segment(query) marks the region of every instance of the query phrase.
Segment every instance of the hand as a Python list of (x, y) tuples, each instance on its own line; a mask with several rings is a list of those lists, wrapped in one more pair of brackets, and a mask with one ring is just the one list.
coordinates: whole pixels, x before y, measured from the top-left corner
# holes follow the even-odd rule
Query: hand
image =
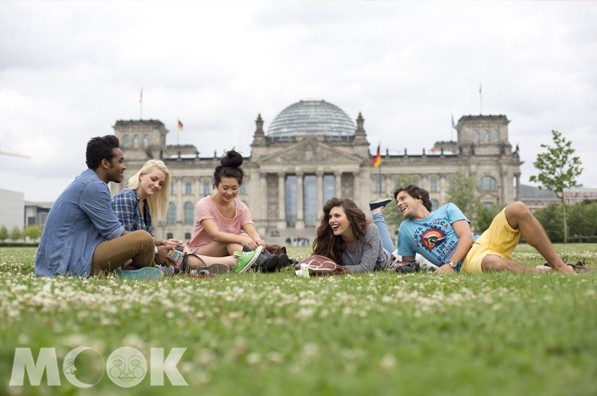
[(259, 246), (257, 242), (247, 235), (245, 234), (240, 234), (239, 237), (241, 240), (240, 244), (243, 245), (247, 245), (253, 250), (254, 250)]
[(165, 244), (164, 245), (172, 248), (185, 246), (184, 245), (184, 242), (181, 240), (171, 239), (169, 239), (165, 241), (164, 240)]
[(159, 246), (158, 249), (158, 253), (155, 257), (155, 262), (156, 264), (168, 266), (177, 265), (177, 263), (168, 253), (171, 248), (166, 246)]
[(450, 266), (451, 265), (447, 263), (437, 268), (439, 269), (435, 271), (435, 274), (445, 275), (446, 274), (450, 274), (454, 272), (454, 269)]
[(255, 241), (257, 244), (257, 245), (261, 246), (265, 246), (266, 244), (264, 240), (260, 238), (256, 238), (258, 239), (255, 239)]

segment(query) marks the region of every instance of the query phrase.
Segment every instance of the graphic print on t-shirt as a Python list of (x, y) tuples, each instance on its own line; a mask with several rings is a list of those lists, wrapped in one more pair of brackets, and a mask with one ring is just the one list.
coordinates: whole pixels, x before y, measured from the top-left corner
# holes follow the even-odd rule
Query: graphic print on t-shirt
[(445, 219), (433, 219), (418, 225), (414, 232), (415, 239), (417, 246), (428, 253), (427, 258), (433, 262), (444, 263), (451, 257), (456, 247), (458, 240), (453, 231), (450, 222)]
[(425, 231), (421, 236), (421, 240), (422, 244), (427, 250), (431, 251), (437, 246), (441, 245), (445, 240), (445, 234), (439, 229), (432, 228)]

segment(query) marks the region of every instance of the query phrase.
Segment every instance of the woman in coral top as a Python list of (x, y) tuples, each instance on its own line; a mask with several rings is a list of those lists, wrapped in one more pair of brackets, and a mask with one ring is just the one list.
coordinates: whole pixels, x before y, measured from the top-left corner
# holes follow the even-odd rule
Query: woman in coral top
[(255, 228), (248, 206), (237, 198), (245, 174), (241, 167), (243, 160), (242, 155), (234, 150), (229, 150), (223, 157), (214, 172), (214, 187), (216, 191), (213, 195), (202, 198), (196, 205), (196, 214), (194, 222), (194, 231), (189, 246), (196, 254), (221, 257), (230, 255), (250, 249), (260, 256), (255, 265), (263, 269), (275, 268), (278, 264), (278, 257), (270, 255), (264, 250), (265, 242)]

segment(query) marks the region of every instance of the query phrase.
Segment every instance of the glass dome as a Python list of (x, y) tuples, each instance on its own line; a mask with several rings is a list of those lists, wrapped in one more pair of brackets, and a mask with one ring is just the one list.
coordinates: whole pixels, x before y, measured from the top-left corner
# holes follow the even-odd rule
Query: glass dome
[(342, 138), (354, 135), (356, 127), (354, 123), (344, 111), (335, 105), (321, 100), (302, 100), (287, 107), (275, 117), (268, 130), (266, 136), (273, 138), (290, 138), (296, 136), (322, 136)]

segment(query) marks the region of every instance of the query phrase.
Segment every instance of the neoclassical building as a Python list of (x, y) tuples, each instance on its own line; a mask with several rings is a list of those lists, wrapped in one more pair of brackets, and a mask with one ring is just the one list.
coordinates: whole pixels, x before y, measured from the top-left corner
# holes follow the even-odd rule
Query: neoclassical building
[[(393, 154), (388, 148), (378, 169), (371, 165), (370, 145), (364, 126), (365, 121), (360, 113), (354, 122), (340, 107), (325, 101), (302, 100), (287, 107), (276, 116), (266, 130), (264, 120), (258, 114), (250, 153), (243, 165), (246, 175), (239, 197), (249, 206), (257, 228), (267, 241), (278, 242), (297, 236), (313, 237), (326, 200), (334, 196), (352, 198), (361, 208), (366, 208), (369, 201), (383, 195), (388, 195), (395, 189), (398, 179), (410, 180), (429, 191), (435, 208), (446, 202), (451, 179), (458, 171), (472, 176), (479, 182), (481, 201), (486, 204), (499, 204), (511, 202), (519, 198), (520, 184), (520, 160), (517, 147), (514, 151), (508, 139), (508, 118), (504, 115), (462, 116), (457, 123), (457, 141), (437, 142), (431, 152)], [(172, 173), (171, 198), (167, 220), (156, 225), (157, 236), (189, 240), (192, 232), (196, 201), (212, 192), (213, 169), (219, 164), (221, 153), (209, 157), (201, 156), (195, 145), (166, 145), (167, 130), (162, 122), (155, 120), (119, 120), (113, 127), (126, 155), (128, 168), (125, 181), (140, 168), (148, 158), (162, 158)], [(112, 192), (115, 193), (125, 185), (112, 185)]]

